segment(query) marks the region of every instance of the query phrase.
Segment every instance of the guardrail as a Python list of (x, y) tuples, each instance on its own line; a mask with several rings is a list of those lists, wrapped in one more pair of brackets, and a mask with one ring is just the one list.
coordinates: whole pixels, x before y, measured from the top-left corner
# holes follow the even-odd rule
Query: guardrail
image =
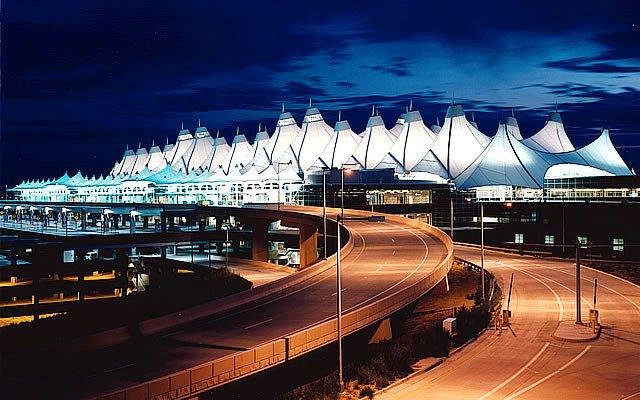
[[(183, 371), (98, 397), (101, 400), (125, 400), (174, 399), (192, 396), (228, 382), (285, 362), (326, 345), (337, 339), (337, 319), (333, 318), (305, 329), (244, 351), (240, 352), (187, 369)], [(446, 252), (432, 273), (411, 285), (363, 307), (343, 315), (343, 334), (347, 335), (385, 318), (416, 300), (442, 280), (451, 267), (453, 260), (453, 244), (448, 235), (438, 229), (420, 222), (395, 216), (387, 215), (386, 219), (415, 227), (435, 237), (445, 245)]]

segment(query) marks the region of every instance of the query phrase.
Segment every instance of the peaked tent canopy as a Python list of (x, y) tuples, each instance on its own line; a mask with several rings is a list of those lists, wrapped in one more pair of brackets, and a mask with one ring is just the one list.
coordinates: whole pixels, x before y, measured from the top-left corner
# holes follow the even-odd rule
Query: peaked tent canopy
[(299, 175), (303, 175), (318, 159), (320, 155), (331, 139), (333, 130), (325, 121), (317, 108), (313, 107), (307, 110), (305, 114), (300, 132), (293, 141), (284, 155), (276, 162), (285, 163), (291, 162), (297, 164)]
[(210, 154), (213, 150), (214, 142), (207, 128), (203, 126), (199, 126), (194, 133), (193, 138), (190, 142), (190, 146), (184, 153), (181, 158), (183, 158), (179, 168), (187, 173), (202, 167), (207, 160)]
[(178, 136), (175, 146), (168, 152), (167, 157), (168, 163), (174, 167), (178, 168), (182, 167), (183, 169), (185, 163), (182, 158), (191, 146), (194, 140), (193, 136), (188, 129), (181, 129)]
[(557, 112), (551, 112), (548, 120), (543, 128), (538, 132), (532, 136), (521, 141), (528, 146), (536, 150), (545, 151), (551, 153), (557, 153), (573, 151), (574, 147), (567, 136), (560, 114)]
[(385, 157), (395, 141), (396, 137), (386, 129), (383, 119), (379, 116), (371, 116), (368, 121), (366, 129), (361, 136), (362, 138), (358, 146), (353, 153), (353, 157), (362, 168), (367, 169), (375, 169)]
[(405, 115), (403, 112), (398, 118), (395, 123), (395, 125), (388, 131), (396, 137), (398, 137), (402, 131), (404, 123), (405, 123)]
[(251, 160), (253, 155), (253, 149), (246, 138), (245, 134), (237, 134), (233, 139), (230, 151), (222, 162), (221, 166), (225, 174), (229, 174), (232, 169), (240, 168)]
[(557, 162), (557, 158), (551, 154), (539, 152), (527, 147), (510, 134), (505, 121), (501, 121), (497, 132), (488, 145), (475, 161), (457, 176), (455, 180), (456, 186), (461, 189), (494, 185), (513, 186), (533, 188), (542, 188), (545, 172), (550, 166)]
[(517, 119), (513, 116), (506, 118), (506, 128), (510, 134), (511, 134), (518, 140), (523, 140), (523, 138), (521, 134), (517, 120)]
[(419, 162), (425, 158), (436, 136), (424, 123), (420, 113), (417, 111), (410, 111), (404, 114), (405, 119), (402, 130), (389, 152), (389, 155), (398, 163), (400, 172), (406, 173), (411, 171)]
[(340, 168), (350, 160), (361, 139), (358, 135), (354, 133), (347, 121), (337, 121), (331, 139), (319, 157), (314, 166), (318, 168)]
[(297, 124), (291, 113), (287, 112), (281, 113), (277, 122), (275, 131), (265, 146), (264, 149), (270, 163), (276, 162), (276, 160), (280, 159), (290, 146), (294, 140), (300, 133), (300, 129)]
[(489, 143), (491, 139), (478, 130), (467, 120), (463, 109), (461, 105), (451, 105), (448, 109), (441, 131), (437, 135), (433, 143), (431, 148), (435, 155), (446, 168), (450, 179), (454, 179), (475, 161)]
[(213, 148), (209, 155), (207, 159), (203, 164), (203, 168), (213, 173), (222, 167), (223, 162), (230, 152), (231, 148), (224, 137), (220, 137), (218, 132), (213, 144)]
[(149, 154), (149, 158), (147, 164), (147, 166), (150, 170), (155, 171), (161, 170), (167, 164), (162, 151), (159, 146), (154, 146), (150, 147)]

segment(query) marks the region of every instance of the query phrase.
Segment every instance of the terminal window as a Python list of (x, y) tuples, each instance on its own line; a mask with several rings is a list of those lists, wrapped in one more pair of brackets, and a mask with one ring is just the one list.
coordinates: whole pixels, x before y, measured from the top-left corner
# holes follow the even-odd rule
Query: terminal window
[(549, 245), (553, 245), (555, 243), (555, 239), (554, 235), (545, 235), (545, 244)]
[(579, 236), (578, 238), (578, 242), (583, 245), (589, 244), (588, 243), (588, 238), (585, 236)]
[(515, 236), (515, 240), (514, 238), (515, 243), (524, 243), (524, 235), (521, 233), (516, 233)]
[(614, 238), (613, 241), (613, 251), (624, 251), (624, 239), (622, 238)]

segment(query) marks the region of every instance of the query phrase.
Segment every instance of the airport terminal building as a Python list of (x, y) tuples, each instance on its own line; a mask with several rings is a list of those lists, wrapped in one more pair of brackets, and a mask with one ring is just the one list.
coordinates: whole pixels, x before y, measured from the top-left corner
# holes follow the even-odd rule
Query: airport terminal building
[[(284, 107), (272, 135), (261, 126), (252, 142), (238, 131), (230, 144), (218, 134), (212, 135), (205, 126), (200, 126), (192, 133), (187, 129), (181, 129), (174, 143), (126, 151), (106, 175), (87, 177), (80, 172), (55, 178), (24, 181), (11, 189), (16, 200), (42, 202), (194, 204), (232, 206), (260, 203), (322, 204), (324, 186), (327, 205), (369, 209), (399, 213), (444, 227), (463, 227), (477, 223), (477, 202), (494, 204), (501, 215), (522, 208), (543, 210), (550, 203), (601, 202), (634, 203), (640, 190), (640, 183), (614, 147), (607, 129), (603, 129), (598, 137), (584, 147), (576, 149), (570, 141), (558, 112), (552, 112), (541, 130), (524, 138), (514, 115), (500, 122), (494, 136), (489, 136), (480, 131), (474, 121), (468, 121), (461, 105), (450, 105), (442, 124), (427, 125), (419, 111), (408, 108), (389, 129), (374, 108), (364, 131), (355, 133), (348, 122), (339, 118), (334, 127), (328, 126), (318, 108), (307, 108), (301, 127)], [(537, 243), (544, 243), (544, 237), (525, 235)], [(496, 241), (509, 241), (501, 235)], [(499, 205), (512, 204), (508, 210)], [(512, 242), (520, 240), (515, 232)]]

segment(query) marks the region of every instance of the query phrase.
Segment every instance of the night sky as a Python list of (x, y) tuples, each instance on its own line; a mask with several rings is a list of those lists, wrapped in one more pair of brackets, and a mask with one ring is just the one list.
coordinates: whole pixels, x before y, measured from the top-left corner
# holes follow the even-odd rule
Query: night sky
[(514, 111), (525, 137), (538, 131), (557, 102), (573, 144), (580, 147), (596, 137), (602, 126), (610, 128), (613, 142), (631, 167), (640, 168), (640, 2), (534, 1), (485, 2), (481, 1), (356, 2), (346, 1), (249, 2), (169, 1), (32, 1), (4, 0), (1, 11), (1, 183), (12, 185), (26, 178), (56, 177), (65, 172), (107, 173), (126, 149), (175, 139), (182, 120), (193, 132), (200, 118), (213, 134), (218, 128), (230, 141), (237, 126), (252, 140), (259, 122), (266, 123), (271, 134), (283, 101), (300, 123), (310, 98), (332, 125), (339, 109), (357, 133), (363, 130), (373, 103), (390, 127), (411, 100), (429, 125), (442, 119), (452, 97), (464, 106), (470, 119), (472, 110), (482, 132), (493, 136), (499, 120)]

